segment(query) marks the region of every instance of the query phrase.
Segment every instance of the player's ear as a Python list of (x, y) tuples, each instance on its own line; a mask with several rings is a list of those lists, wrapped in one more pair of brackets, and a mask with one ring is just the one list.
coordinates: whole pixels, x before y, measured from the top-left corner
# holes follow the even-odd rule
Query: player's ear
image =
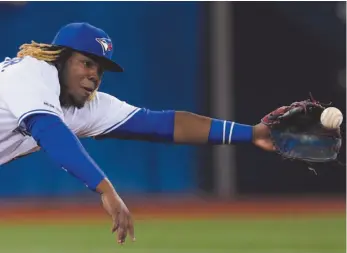
[(57, 68), (59, 73), (63, 69), (67, 61), (72, 55), (72, 50), (67, 48), (65, 48), (60, 54), (56, 61), (55, 60), (55, 65)]

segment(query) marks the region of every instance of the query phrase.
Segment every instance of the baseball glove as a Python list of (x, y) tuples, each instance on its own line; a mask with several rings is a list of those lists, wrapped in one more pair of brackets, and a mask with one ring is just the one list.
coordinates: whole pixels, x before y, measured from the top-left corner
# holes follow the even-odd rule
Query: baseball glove
[(341, 139), (340, 129), (328, 129), (323, 126), (320, 121), (320, 117), (326, 106), (314, 100), (311, 95), (311, 98), (305, 101), (295, 102), (288, 106), (283, 106), (271, 112), (261, 119), (261, 122), (270, 128), (270, 134), (277, 152), (285, 158), (307, 162), (310, 164), (313, 163), (322, 163), (335, 161), (340, 150), (342, 140)]

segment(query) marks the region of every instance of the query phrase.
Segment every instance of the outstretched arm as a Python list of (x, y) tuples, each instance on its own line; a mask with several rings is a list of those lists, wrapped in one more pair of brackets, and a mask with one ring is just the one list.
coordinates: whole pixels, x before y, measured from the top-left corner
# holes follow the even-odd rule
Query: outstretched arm
[(266, 150), (273, 150), (272, 143), (269, 138), (269, 131), (267, 127), (261, 124), (252, 126), (230, 121), (216, 119), (184, 111), (153, 111), (146, 109), (141, 109), (127, 121), (121, 125), (102, 134), (96, 137), (96, 139), (109, 138), (129, 139), (162, 142), (170, 142), (180, 144), (221, 144), (252, 143)]
[(205, 144), (203, 143), (218, 144), (254, 143), (253, 144), (265, 150), (270, 151), (274, 150), (273, 142), (270, 138), (269, 128), (263, 124), (260, 123), (256, 125), (252, 126), (230, 121), (215, 119), (187, 112), (176, 112), (175, 115), (174, 142), (178, 143)]
[(26, 127), (27, 133), (31, 135), (39, 145), (55, 163), (80, 180), (90, 189), (100, 194), (104, 208), (111, 217), (113, 221), (113, 233), (118, 229), (118, 242), (122, 244), (125, 240), (128, 230), (131, 237), (135, 236), (134, 235), (132, 219), (128, 210), (121, 199), (116, 192), (113, 186), (106, 176), (94, 161), (88, 154), (77, 138), (68, 128), (59, 117), (51, 114), (42, 113), (36, 114), (26, 117), (23, 121)]

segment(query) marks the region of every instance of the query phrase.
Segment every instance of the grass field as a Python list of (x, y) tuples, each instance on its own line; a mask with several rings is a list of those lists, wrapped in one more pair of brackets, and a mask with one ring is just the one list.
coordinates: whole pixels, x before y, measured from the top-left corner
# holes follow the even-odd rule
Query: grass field
[(232, 253), (236, 252), (245, 253), (345, 253), (346, 238), (345, 227), (345, 215), (331, 215), (278, 218), (255, 218), (191, 219), (145, 219), (136, 221), (136, 236), (137, 240), (134, 244), (129, 241), (123, 246), (118, 245), (110, 231), (110, 224), (107, 220), (91, 221), (87, 219), (76, 222), (65, 222), (61, 223), (52, 221), (42, 223), (0, 222), (0, 253), (17, 253), (21, 252), (30, 253), (108, 253), (116, 252), (133, 253)]

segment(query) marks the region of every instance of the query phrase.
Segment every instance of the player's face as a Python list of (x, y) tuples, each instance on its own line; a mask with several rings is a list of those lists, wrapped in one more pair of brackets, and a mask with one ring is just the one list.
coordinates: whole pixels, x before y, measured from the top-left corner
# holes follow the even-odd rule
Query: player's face
[(83, 54), (77, 52), (73, 52), (71, 56), (67, 61), (61, 74), (61, 78), (62, 92), (61, 96), (63, 96), (61, 100), (64, 106), (74, 106), (78, 108), (83, 107), (85, 103), (94, 91), (99, 87), (103, 73), (103, 69), (97, 61)]

